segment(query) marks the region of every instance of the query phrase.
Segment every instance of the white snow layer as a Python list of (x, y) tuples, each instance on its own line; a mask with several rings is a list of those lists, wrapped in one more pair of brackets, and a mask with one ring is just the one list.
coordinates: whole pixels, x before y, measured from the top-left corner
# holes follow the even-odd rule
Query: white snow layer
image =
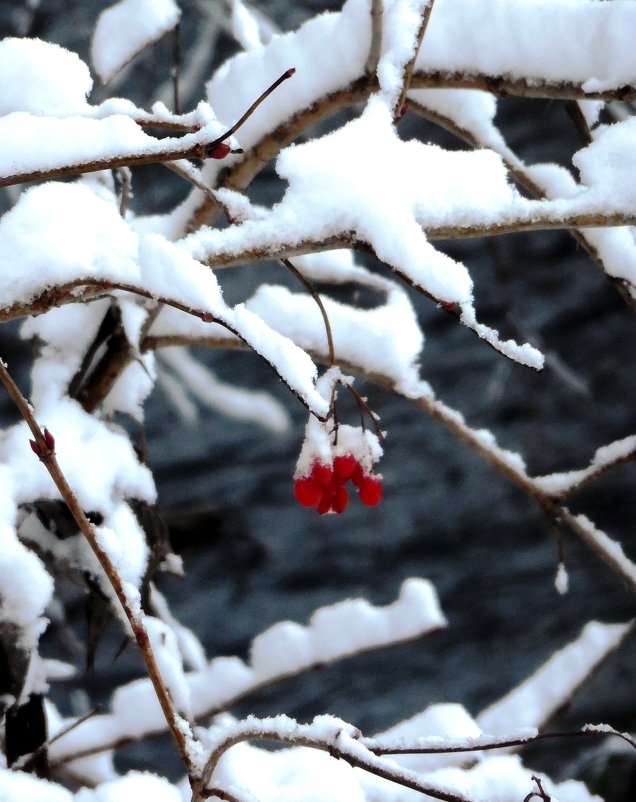
[[(20, 111), (36, 115), (63, 116), (87, 113), (88, 107), (86, 99), (92, 88), (93, 82), (87, 65), (74, 53), (55, 44), (36, 39), (6, 38), (0, 41), (0, 83), (2, 90), (0, 97), (0, 116)], [(48, 140), (40, 140), (40, 149), (46, 150)]]
[(181, 11), (174, 0), (121, 0), (101, 12), (96, 24), (91, 45), (91, 56), (92, 62), (103, 83), (108, 83), (120, 69), (147, 46), (157, 40), (178, 23)]
[[(333, 662), (363, 651), (378, 648), (422, 636), (445, 626), (445, 620), (433, 587), (427, 580), (410, 579), (403, 584), (398, 599), (385, 607), (376, 607), (362, 600), (350, 600), (317, 610), (306, 627), (290, 621), (276, 624), (255, 638), (252, 646), (250, 663), (246, 664), (238, 658), (222, 657), (211, 660), (203, 670), (186, 673), (192, 716), (199, 717), (231, 705), (232, 700), (263, 684), (304, 671), (313, 666)], [(164, 731), (165, 722), (149, 679), (140, 679), (118, 689), (113, 696), (112, 713), (95, 716), (51, 746), (52, 759), (57, 760), (92, 747), (112, 743), (127, 737), (137, 738), (149, 733)]]

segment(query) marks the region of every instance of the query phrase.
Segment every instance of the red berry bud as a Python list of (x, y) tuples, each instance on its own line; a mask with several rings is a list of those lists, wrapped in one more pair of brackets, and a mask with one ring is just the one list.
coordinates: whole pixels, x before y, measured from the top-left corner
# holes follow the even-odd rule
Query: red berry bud
[(36, 441), (30, 438), (29, 442), (32, 450), (40, 459), (42, 456), (42, 452), (40, 447)]
[(43, 433), (44, 439), (48, 448), (52, 451), (56, 450), (55, 449), (55, 439), (54, 437), (47, 428), (44, 428)]
[(359, 486), (359, 494), (361, 502), (367, 506), (376, 506), (382, 500), (383, 492), (381, 480), (373, 476), (367, 475)]
[(226, 142), (221, 142), (216, 144), (207, 150), (207, 155), (212, 158), (217, 159), (223, 159), (231, 152), (231, 148)]
[(346, 454), (346, 455), (335, 457), (333, 464), (333, 471), (338, 480), (345, 482), (351, 478), (358, 465), (357, 461), (352, 454)]
[(307, 508), (316, 507), (322, 498), (322, 487), (310, 477), (303, 477), (296, 480), (294, 484), (294, 494), (296, 499), (302, 506)]

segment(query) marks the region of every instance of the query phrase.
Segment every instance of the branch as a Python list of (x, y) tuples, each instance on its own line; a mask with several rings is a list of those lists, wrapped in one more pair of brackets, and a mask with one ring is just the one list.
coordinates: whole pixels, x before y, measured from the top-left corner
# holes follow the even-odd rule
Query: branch
[[(238, 190), (244, 190), (251, 182), (280, 151), (300, 136), (305, 130), (342, 109), (363, 101), (380, 88), (377, 76), (366, 75), (325, 96), (315, 99), (307, 108), (301, 109), (264, 136), (238, 162), (222, 172), (219, 179), (219, 185)], [(460, 88), (485, 90), (501, 97), (517, 96), (534, 98), (569, 99), (631, 100), (636, 99), (636, 84), (598, 92), (586, 92), (580, 84), (569, 82), (549, 82), (538, 80), (512, 79), (506, 77), (477, 74), (414, 71), (409, 88)], [(196, 208), (186, 228), (192, 231), (209, 222), (212, 209), (204, 199)]]
[(80, 530), (86, 539), (101, 566), (112, 589), (130, 625), (169, 729), (178, 748), (188, 775), (194, 778), (195, 774), (189, 743), (193, 736), (185, 733), (189, 731), (189, 726), (176, 709), (159, 671), (146, 628), (143, 613), (139, 607), (138, 600), (131, 598), (106, 550), (102, 547), (95, 529), (86, 516), (58, 464), (51, 436), (46, 430), (42, 431), (34, 417), (30, 406), (10, 375), (4, 362), (0, 358), (0, 378), (35, 438), (35, 450), (47, 470)]
[[(500, 147), (498, 143), (491, 138), (481, 139), (473, 132), (459, 125), (452, 119), (421, 103), (409, 98), (409, 108), (416, 113), (448, 131), (474, 148), (487, 148), (493, 150), (499, 154), (513, 179), (522, 187), (537, 199), (548, 199), (543, 188), (532, 179), (526, 170), (524, 164), (508, 146)], [(624, 279), (611, 275), (597, 249), (582, 230), (573, 229), (567, 229), (571, 235), (588, 253), (594, 262), (602, 269), (607, 280), (614, 285), (628, 305), (636, 312), (636, 297), (630, 291), (630, 284)]]
[[(239, 330), (223, 319), (216, 317), (208, 310), (189, 306), (171, 297), (154, 294), (143, 287), (131, 283), (90, 278), (81, 278), (44, 292), (29, 304), (19, 303), (0, 310), (0, 321), (7, 320), (32, 314), (38, 314), (58, 305), (91, 299), (111, 291), (120, 290), (140, 296), (174, 308), (199, 319), (203, 322), (216, 324), (224, 328), (240, 340), (267, 364), (307, 410), (320, 420), (324, 420), (309, 404), (278, 370), (276, 365), (249, 343)], [(95, 409), (102, 399), (98, 395), (104, 389), (108, 391), (117, 375), (117, 371), (126, 364), (126, 356), (115, 353), (113, 367), (109, 366), (103, 382), (95, 390), (96, 395), (90, 399), (86, 398), (81, 401), (87, 409)], [(86, 296), (79, 296), (73, 291), (81, 287), (89, 288)]]
[(420, 51), (423, 38), (425, 34), (434, 4), (434, 0), (429, 0), (423, 11), (420, 24), (416, 34), (413, 51), (409, 60), (405, 63), (402, 78), (402, 87), (393, 109), (393, 117), (394, 121), (399, 120), (406, 97), (406, 95), (410, 87), (413, 75), (414, 67)]
[[(127, 153), (112, 157), (91, 160), (81, 163), (61, 165), (48, 169), (27, 170), (7, 176), (0, 177), (0, 187), (9, 186), (34, 181), (41, 181), (99, 171), (186, 159), (223, 158), (229, 151), (224, 152), (222, 156), (216, 155), (217, 147), (234, 134), (263, 101), (283, 82), (294, 75), (295, 69), (291, 68), (287, 70), (266, 89), (239, 119), (239, 120), (221, 135), (211, 140), (205, 138), (202, 133), (198, 139), (195, 134), (193, 144), (179, 145), (149, 153), (144, 151)], [(242, 149), (231, 152), (242, 153)]]
[[(467, 445), (506, 479), (536, 501), (550, 522), (564, 525), (590, 548), (624, 583), (631, 592), (636, 593), (636, 564), (626, 557), (620, 544), (598, 529), (583, 515), (574, 515), (542, 486), (543, 477), (531, 478), (522, 466), (519, 455), (499, 447), (489, 432), (487, 437), (466, 424), (461, 413), (447, 406), (432, 394), (414, 398), (406, 396), (397, 389), (395, 381), (381, 374), (370, 372), (360, 365), (340, 360), (342, 370), (374, 383), (406, 398)], [(156, 336), (145, 338), (144, 348), (153, 348), (174, 345), (241, 348), (240, 342), (177, 336)], [(309, 351), (315, 361), (325, 361), (324, 353)], [(614, 461), (616, 465), (622, 464), (623, 459)]]
[(372, 0), (370, 13), (371, 25), (371, 36), (369, 52), (365, 65), (365, 71), (371, 81), (374, 77), (377, 69), (381, 53), (382, 35), (383, 0)]
[[(351, 766), (363, 769), (370, 773), (445, 802), (470, 802), (469, 798), (424, 780), (422, 775), (391, 763), (386, 762), (365, 747), (358, 730), (333, 718), (332, 732), (328, 734), (322, 720), (328, 720), (328, 716), (304, 726), (282, 715), (273, 719), (258, 719), (251, 716), (237, 724), (217, 740), (211, 751), (210, 756), (203, 771), (201, 789), (205, 789), (210, 782), (220, 759), (227, 750), (238, 743), (251, 740), (266, 740), (318, 749), (328, 752), (333, 758), (346, 760)], [(202, 797), (193, 796), (193, 801)]]
[(447, 754), (464, 753), (521, 747), (537, 741), (559, 739), (563, 738), (594, 737), (612, 735), (620, 738), (636, 750), (636, 744), (630, 736), (606, 725), (586, 725), (582, 730), (527, 734), (519, 737), (505, 736), (494, 738), (489, 735), (481, 735), (474, 738), (465, 738), (454, 742), (450, 740), (441, 740), (439, 736), (417, 739), (412, 743), (402, 743), (398, 744), (384, 743), (381, 738), (361, 738), (359, 742), (376, 755)]

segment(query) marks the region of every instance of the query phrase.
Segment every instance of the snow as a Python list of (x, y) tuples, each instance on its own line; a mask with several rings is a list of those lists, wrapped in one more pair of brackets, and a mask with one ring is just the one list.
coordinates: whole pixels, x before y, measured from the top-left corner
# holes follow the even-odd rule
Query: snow
[(3, 802), (24, 802), (24, 800), (33, 800), (33, 802), (73, 802), (74, 796), (71, 792), (61, 786), (22, 772), (0, 768), (0, 797)]
[(387, 3), (383, 10), (381, 54), (377, 69), (381, 95), (391, 111), (395, 109), (403, 87), (405, 65), (415, 56), (418, 34), (424, 12), (431, 4), (431, 0), (403, 0), (403, 2)]
[(416, 64), (417, 70), (475, 73), (558, 83), (569, 81), (583, 84), (586, 91), (591, 92), (631, 84), (636, 68), (636, 57), (630, 42), (629, 30), (636, 18), (636, 10), (631, 3), (620, 2), (605, 6), (601, 0), (552, 0), (548, 3), (530, 0), (436, 0), (423, 47)]
[(5, 38), (0, 41), (0, 79), (3, 89), (0, 99), (0, 117), (15, 112), (27, 112), (34, 115), (65, 116), (85, 113), (88, 108), (86, 99), (92, 88), (93, 84), (88, 67), (76, 54), (55, 44), (36, 39)]
[(263, 391), (254, 391), (237, 387), (219, 380), (210, 369), (193, 358), (185, 348), (168, 347), (160, 349), (160, 357), (179, 377), (183, 384), (184, 392), (189, 392), (198, 401), (205, 406), (229, 417), (256, 422), (273, 433), (282, 434), (290, 429), (290, 419), (286, 409), (269, 394)]
[[(316, 611), (306, 626), (291, 622), (279, 622), (254, 638), (248, 664), (235, 657), (216, 657), (203, 668), (184, 674), (188, 686), (192, 717), (198, 718), (231, 706), (233, 701), (262, 686), (320, 665), (331, 663), (361, 652), (388, 646), (424, 635), (444, 627), (446, 623), (433, 587), (429, 581), (414, 578), (404, 581), (397, 600), (383, 607), (375, 607), (361, 600), (348, 600)], [(112, 712), (94, 716), (77, 731), (72, 731), (51, 746), (52, 759), (59, 760), (91, 748), (103, 748), (122, 739), (142, 737), (165, 729), (165, 722), (149, 679), (139, 679), (117, 689), (111, 703)], [(168, 666), (168, 673), (181, 683), (180, 674)], [(187, 693), (180, 685), (179, 693)]]
[(571, 492), (578, 486), (598, 473), (634, 455), (636, 451), (636, 434), (613, 442), (596, 450), (588, 468), (536, 477), (532, 480), (542, 491), (552, 496), (561, 497)]
[(233, 35), (245, 50), (250, 50), (261, 46), (261, 40), (258, 22), (252, 11), (240, 0), (232, 0), (232, 14), (231, 18)]
[(147, 772), (139, 772), (131, 771), (125, 776), (100, 785), (95, 789), (82, 788), (73, 798), (73, 802), (131, 802), (131, 800), (151, 799), (155, 802), (183, 802), (182, 797), (178, 790), (165, 779)]
[(103, 83), (107, 83), (133, 58), (146, 47), (157, 40), (178, 23), (181, 13), (178, 5), (172, 0), (121, 0), (100, 13), (94, 31), (91, 46), (91, 56), (92, 62)]
[(17, 183), (26, 176), (67, 168), (78, 167), (96, 162), (107, 166), (111, 160), (124, 158), (131, 160), (148, 157), (177, 149), (186, 151), (198, 144), (206, 144), (218, 138), (225, 130), (215, 121), (209, 122), (196, 132), (177, 137), (158, 139), (147, 134), (127, 115), (115, 114), (99, 118), (85, 116), (45, 117), (22, 111), (15, 111), (0, 118), (0, 136), (4, 145), (0, 154), (0, 177)]
[(578, 638), (556, 653), (532, 675), (501, 699), (481, 712), (475, 720), (483, 732), (495, 735), (505, 734), (513, 721), (517, 727), (539, 727), (574, 694), (576, 690), (609, 653), (616, 649), (632, 629), (631, 624), (605, 624), (590, 621), (583, 629)]

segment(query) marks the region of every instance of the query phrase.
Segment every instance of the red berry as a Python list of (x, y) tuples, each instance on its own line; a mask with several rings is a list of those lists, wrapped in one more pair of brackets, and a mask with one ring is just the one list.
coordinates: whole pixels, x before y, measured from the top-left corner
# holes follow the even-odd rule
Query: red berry
[(332, 502), (331, 496), (323, 496), (317, 507), (317, 510), (320, 515), (323, 515), (330, 511)]
[(382, 499), (383, 493), (381, 480), (374, 476), (366, 475), (359, 486), (359, 494), (361, 502), (365, 505), (370, 506), (376, 506)]
[(351, 479), (354, 485), (359, 488), (365, 479), (365, 475), (364, 470), (360, 464), (357, 464), (355, 467), (351, 477)]
[(316, 507), (321, 500), (322, 496), (322, 487), (310, 477), (302, 477), (295, 480), (294, 485), (294, 494), (297, 501), (304, 507)]
[(347, 454), (342, 456), (338, 456), (334, 459), (333, 468), (334, 473), (338, 480), (345, 482), (351, 478), (358, 464), (355, 458), (352, 454)]
[(223, 159), (231, 152), (231, 148), (228, 144), (224, 142), (220, 142), (213, 146), (207, 150), (207, 155), (212, 158), (217, 159)]
[(336, 513), (340, 514), (347, 508), (349, 499), (348, 493), (344, 485), (338, 485), (336, 489), (335, 495), (330, 508)]
[(333, 470), (331, 466), (316, 462), (312, 465), (311, 478), (318, 483), (322, 485), (328, 485), (332, 481), (333, 475)]

